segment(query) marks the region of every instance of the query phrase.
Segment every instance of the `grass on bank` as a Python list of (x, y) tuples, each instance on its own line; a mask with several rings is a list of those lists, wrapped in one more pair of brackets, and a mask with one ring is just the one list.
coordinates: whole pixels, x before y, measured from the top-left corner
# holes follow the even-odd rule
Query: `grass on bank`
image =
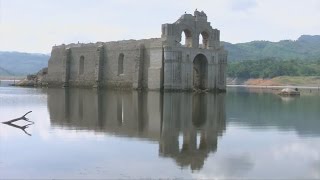
[(270, 79), (274, 82), (283, 85), (288, 85), (305, 86), (316, 86), (316, 87), (320, 86), (320, 76), (281, 76)]

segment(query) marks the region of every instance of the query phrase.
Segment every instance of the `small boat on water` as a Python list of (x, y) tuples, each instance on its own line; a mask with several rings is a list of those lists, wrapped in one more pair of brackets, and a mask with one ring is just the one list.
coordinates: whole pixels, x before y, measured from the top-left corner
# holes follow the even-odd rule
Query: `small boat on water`
[(299, 96), (300, 94), (299, 90), (297, 89), (299, 88), (292, 89), (294, 88), (285, 88), (281, 90), (279, 94), (279, 95), (284, 96)]

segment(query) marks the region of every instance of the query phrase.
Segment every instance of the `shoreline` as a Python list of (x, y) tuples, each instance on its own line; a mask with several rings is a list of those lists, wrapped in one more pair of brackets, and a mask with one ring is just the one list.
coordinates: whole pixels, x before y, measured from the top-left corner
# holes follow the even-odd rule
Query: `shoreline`
[(19, 77), (15, 78), (7, 77), (0, 77), (0, 81), (19, 81), (25, 79), (25, 77)]
[(275, 86), (269, 85), (271, 86), (259, 85), (227, 85), (227, 87), (242, 87), (251, 88), (268, 89), (274, 89), (291, 88), (308, 89), (316, 89), (320, 90), (320, 87), (318, 86), (307, 86), (291, 85), (283, 85)]
[(240, 78), (227, 78), (227, 86), (232, 87), (242, 87), (261, 88), (295, 88), (295, 87), (299, 88), (312, 89), (316, 89), (320, 88), (320, 76), (280, 76), (269, 79), (257, 78), (244, 79)]

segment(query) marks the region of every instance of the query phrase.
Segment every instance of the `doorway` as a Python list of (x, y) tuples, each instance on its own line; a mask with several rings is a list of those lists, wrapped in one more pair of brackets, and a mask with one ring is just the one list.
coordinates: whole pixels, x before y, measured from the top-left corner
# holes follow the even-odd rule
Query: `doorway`
[(208, 62), (206, 56), (202, 54), (197, 54), (199, 55), (195, 56), (193, 63), (193, 88), (196, 89), (204, 90), (207, 89), (208, 75)]

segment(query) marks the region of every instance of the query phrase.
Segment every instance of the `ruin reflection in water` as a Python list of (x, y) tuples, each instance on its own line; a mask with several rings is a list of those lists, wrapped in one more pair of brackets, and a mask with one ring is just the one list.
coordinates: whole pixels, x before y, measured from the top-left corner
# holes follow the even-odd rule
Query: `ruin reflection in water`
[(198, 170), (202, 168), (205, 160), (209, 153), (214, 153), (217, 149), (217, 140), (219, 135), (222, 135), (226, 127), (225, 102), (225, 94), (217, 94), (169, 93), (165, 93), (153, 92), (143, 93), (135, 91), (104, 91), (85, 89), (48, 89), (48, 107), (52, 126), (67, 129), (72, 129), (89, 131), (93, 131), (97, 133), (103, 133), (112, 134), (117, 136), (132, 137), (159, 143), (159, 155), (163, 157), (173, 158), (180, 167), (189, 167), (193, 170)]

